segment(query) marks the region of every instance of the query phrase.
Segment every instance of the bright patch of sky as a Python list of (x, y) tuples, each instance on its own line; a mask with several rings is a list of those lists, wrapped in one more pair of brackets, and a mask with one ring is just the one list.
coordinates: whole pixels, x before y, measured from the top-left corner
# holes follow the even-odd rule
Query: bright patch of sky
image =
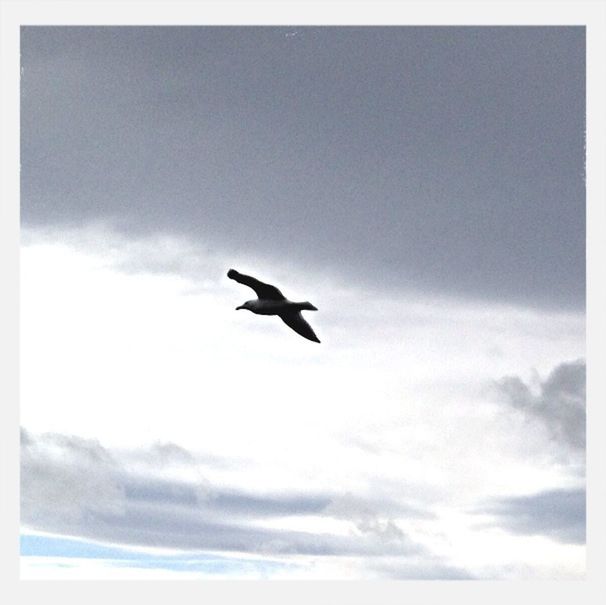
[[(54, 496), (55, 510), (36, 500), (45, 483), (41, 475), (24, 489), (31, 505), (30, 529), (68, 531), (58, 517), (77, 518), (89, 539), (129, 544), (128, 534), (97, 534), (94, 513), (87, 525), (81, 513), (95, 500), (98, 514), (126, 520), (130, 506), (170, 495), (178, 513), (177, 485), (194, 487), (209, 518), (231, 522), (229, 506), (207, 507), (203, 500), (235, 489), (246, 493), (250, 514), (237, 521), (266, 535), (292, 540), (294, 552), (266, 551), (284, 565), (299, 564), (302, 556), (308, 577), (370, 577), (403, 573), (420, 578), (432, 568), (482, 577), (576, 577), (584, 572), (584, 546), (560, 541), (542, 530), (508, 531), (508, 518), (494, 513), (494, 502), (558, 489), (573, 490), (583, 486), (583, 451), (568, 450), (554, 442), (548, 426), (505, 403), (497, 383), (503, 376), (518, 375), (536, 391), (556, 366), (583, 358), (584, 316), (569, 312), (541, 312), (504, 305), (480, 305), (454, 299), (423, 299), (404, 293), (399, 297), (328, 280), (321, 274), (297, 272), (278, 263), (265, 278), (296, 298), (311, 298), (320, 310), (312, 316), (323, 345), (307, 342), (273, 319), (234, 311), (249, 294), (225, 277), (228, 259), (208, 258), (195, 246), (177, 239), (163, 243), (163, 258), (205, 267), (206, 281), (162, 269), (151, 273), (139, 261), (153, 256), (159, 245), (152, 237), (131, 242), (101, 227), (54, 234), (24, 228), (21, 261), (21, 422), (27, 433), (29, 469), (53, 463), (47, 479), (61, 478), (66, 498)], [(275, 498), (317, 494), (322, 505), (298, 505), (255, 518), (252, 496), (267, 498), (256, 507), (270, 509)], [(313, 560), (299, 533), (327, 537), (326, 552)], [(368, 538), (368, 552), (349, 552), (340, 539)], [(135, 474), (149, 485), (161, 481), (157, 497), (136, 491)], [(253, 534), (227, 551), (252, 547)], [(395, 560), (377, 566), (376, 549)], [(99, 485), (106, 485), (107, 507), (100, 507)], [(81, 442), (65, 444), (60, 435), (77, 435)], [(90, 453), (82, 466), (78, 448)], [(28, 563), (28, 574), (44, 569)], [(88, 487), (81, 477), (94, 476), (99, 473)], [(91, 448), (100, 448), (90, 466)], [(165, 546), (179, 548), (178, 538)]]

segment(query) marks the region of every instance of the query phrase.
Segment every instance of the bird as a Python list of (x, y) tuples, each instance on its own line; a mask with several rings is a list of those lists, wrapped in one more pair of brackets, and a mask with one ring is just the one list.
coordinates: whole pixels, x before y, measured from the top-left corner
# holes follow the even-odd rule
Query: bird
[(311, 341), (321, 343), (311, 327), (303, 317), (300, 311), (305, 310), (317, 311), (318, 309), (308, 301), (302, 302), (289, 301), (276, 286), (264, 283), (253, 277), (241, 273), (233, 269), (229, 269), (227, 277), (253, 289), (257, 295), (257, 299), (249, 300), (236, 308), (236, 310), (245, 309), (260, 315), (278, 315), (286, 325), (303, 337)]

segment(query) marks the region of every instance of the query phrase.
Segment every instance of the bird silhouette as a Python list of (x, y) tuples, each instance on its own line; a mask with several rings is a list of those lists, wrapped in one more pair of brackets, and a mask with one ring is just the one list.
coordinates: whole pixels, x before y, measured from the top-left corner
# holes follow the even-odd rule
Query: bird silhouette
[(317, 311), (316, 307), (309, 302), (294, 302), (287, 299), (277, 287), (262, 282), (253, 277), (241, 273), (231, 268), (227, 273), (227, 277), (253, 289), (257, 295), (257, 299), (248, 300), (235, 310), (246, 309), (256, 314), (265, 315), (278, 315), (285, 324), (300, 335), (309, 340), (321, 343), (311, 327), (303, 317), (300, 311), (305, 310)]

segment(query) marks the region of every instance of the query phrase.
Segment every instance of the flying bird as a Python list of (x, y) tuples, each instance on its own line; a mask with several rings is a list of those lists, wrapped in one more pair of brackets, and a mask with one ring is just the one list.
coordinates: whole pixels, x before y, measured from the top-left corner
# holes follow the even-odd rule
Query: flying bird
[(257, 299), (249, 300), (236, 308), (236, 310), (245, 309), (260, 315), (278, 315), (286, 325), (305, 338), (315, 342), (320, 342), (313, 330), (301, 314), (302, 309), (316, 311), (316, 307), (309, 302), (293, 302), (288, 300), (277, 287), (262, 282), (253, 277), (239, 273), (235, 269), (230, 269), (227, 274), (228, 277), (253, 289), (257, 295)]

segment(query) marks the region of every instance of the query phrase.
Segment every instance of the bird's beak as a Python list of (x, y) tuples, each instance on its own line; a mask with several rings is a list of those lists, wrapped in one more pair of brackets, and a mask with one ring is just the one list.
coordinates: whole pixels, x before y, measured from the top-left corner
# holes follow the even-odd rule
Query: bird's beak
[(244, 308), (243, 306), (239, 306), (234, 310), (239, 310)]

